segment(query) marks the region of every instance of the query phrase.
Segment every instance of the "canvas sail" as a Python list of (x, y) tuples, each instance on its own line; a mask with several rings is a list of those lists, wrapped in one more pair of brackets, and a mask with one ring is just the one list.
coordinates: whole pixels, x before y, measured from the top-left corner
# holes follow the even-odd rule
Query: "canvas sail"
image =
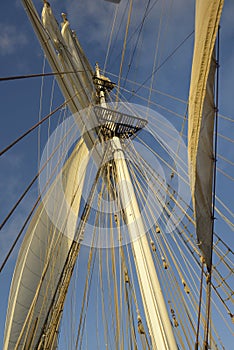
[[(58, 282), (76, 231), (76, 225), (85, 175), (86, 166), (88, 159), (88, 151), (82, 139), (76, 146), (61, 172), (57, 177), (48, 193), (38, 208), (30, 224), (21, 247), (14, 272), (9, 299), (5, 331), (4, 349), (15, 349), (16, 343), (19, 348), (24, 348), (23, 345), (30, 345), (24, 342), (32, 339), (32, 344), (28, 347), (34, 349), (43, 332), (43, 328), (49, 313), (50, 307), (57, 288)], [(53, 198), (52, 202), (53, 206), (47, 206), (48, 197)], [(22, 332), (22, 336), (18, 345), (17, 342)]]
[(188, 148), (189, 168), (190, 176), (190, 182), (195, 218), (197, 238), (199, 245), (206, 262), (209, 271), (211, 267), (212, 224), (212, 200), (213, 166), (213, 137), (215, 106), (214, 105), (214, 86), (215, 66), (214, 49), (216, 37), (224, 0), (196, 0), (195, 38), (193, 60), (191, 78), (189, 100)]
[[(83, 51), (75, 34), (71, 33), (68, 21), (64, 18), (61, 31), (48, 2), (45, 1), (42, 11), (42, 21), (39, 17), (32, 0), (22, 0), (24, 6), (40, 43), (53, 72), (67, 72), (63, 74), (56, 75), (56, 78), (64, 97), (68, 102), (67, 104), (74, 117), (80, 131), (83, 131), (85, 142), (89, 150), (93, 148), (93, 146), (97, 139), (97, 133), (95, 128), (98, 124), (95, 115), (89, 107), (96, 103), (96, 91), (93, 82), (93, 73), (89, 63), (85, 57)], [(94, 157), (98, 162), (100, 159), (99, 155), (95, 153)], [(81, 114), (82, 109), (86, 112)]]

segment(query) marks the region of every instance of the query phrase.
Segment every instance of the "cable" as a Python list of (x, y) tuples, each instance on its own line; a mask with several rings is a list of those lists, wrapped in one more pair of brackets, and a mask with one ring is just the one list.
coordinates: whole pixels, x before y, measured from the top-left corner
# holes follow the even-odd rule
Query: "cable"
[(134, 93), (134, 94), (130, 97), (129, 102), (131, 99), (134, 95), (136, 93), (144, 86), (158, 70), (161, 69), (164, 64), (172, 57), (185, 42), (194, 34), (194, 30), (189, 34), (188, 34), (182, 42), (172, 51), (170, 55), (166, 57), (164, 61), (158, 66), (155, 69), (144, 81), (140, 86)]
[[(40, 94), (39, 107), (38, 118), (38, 122), (40, 122), (42, 118), (42, 107), (43, 99), (44, 81), (44, 76), (42, 76), (41, 83)], [(41, 143), (41, 126), (39, 126), (37, 131), (38, 131), (37, 139), (38, 137), (37, 144), (37, 154), (38, 170), (40, 165), (40, 161)], [(46, 57), (44, 53), (43, 64), (43, 69), (42, 67), (43, 74), (45, 73), (46, 61)]]
[(126, 28), (125, 33), (124, 41), (123, 46), (121, 60), (119, 74), (117, 89), (116, 96), (116, 102), (118, 102), (119, 91), (120, 87), (120, 83), (122, 75), (123, 64), (125, 55), (127, 40), (129, 28), (131, 17), (132, 12), (132, 8), (133, 0), (130, 0), (128, 15)]
[(141, 20), (140, 27), (137, 38), (134, 49), (133, 50), (130, 60), (129, 64), (128, 65), (128, 69), (126, 75), (124, 79), (123, 88), (125, 87), (128, 76), (129, 73), (131, 68), (134, 56), (139, 42), (140, 36), (142, 32), (144, 24), (145, 21), (148, 14), (148, 11), (151, 0), (148, 0), (148, 2), (146, 6), (142, 21)]
[[(142, 24), (138, 25), (134, 32), (131, 35), (128, 39), (127, 42), (127, 44), (131, 41), (134, 36), (134, 35), (138, 30), (140, 27), (141, 25)], [(148, 11), (146, 15), (147, 17), (153, 9), (156, 4), (157, 4), (159, 0), (155, 0), (154, 2)], [(115, 61), (119, 58), (121, 54), (119, 54), (116, 58), (115, 56)], [(116, 40), (117, 40), (117, 36), (119, 32), (119, 28), (118, 31), (118, 32), (116, 36), (114, 44), (115, 44)], [(124, 10), (124, 13), (126, 13), (127, 3), (126, 1), (126, 6)], [(122, 20), (120, 24), (122, 23), (123, 19), (122, 17)]]
[(75, 70), (73, 71), (56, 72), (46, 73), (32, 74), (26, 75), (12, 76), (4, 77), (0, 77), (0, 82), (3, 81), (17, 80), (33, 78), (44, 77), (60, 75), (62, 75), (74, 73), (81, 73), (85, 71), (83, 70)]
[(0, 225), (0, 230), (2, 229), (20, 203), (28, 192), (37, 179), (45, 168), (46, 166), (55, 154), (67, 136), (70, 131), (72, 130), (73, 126), (68, 130), (68, 131), (60, 142), (51, 154), (49, 158), (47, 156), (47, 160), (43, 165), (39, 171), (29, 184), (25, 190), (19, 198), (8, 214)]
[(29, 134), (40, 125), (42, 124), (53, 115), (58, 111), (68, 104), (68, 102), (72, 100), (77, 94), (76, 92), (76, 94), (64, 102), (56, 108), (37, 123), (35, 124), (29, 129), (25, 132), (19, 137), (15, 140), (9, 145), (0, 152), (0, 157), (15, 145), (21, 140)]

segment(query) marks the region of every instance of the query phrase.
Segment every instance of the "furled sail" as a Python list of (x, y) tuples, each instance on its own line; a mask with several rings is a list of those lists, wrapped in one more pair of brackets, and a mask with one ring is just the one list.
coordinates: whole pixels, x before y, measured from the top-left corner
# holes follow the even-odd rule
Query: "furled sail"
[(193, 60), (191, 78), (189, 100), (188, 148), (189, 167), (190, 177), (190, 182), (195, 218), (197, 237), (199, 245), (206, 262), (209, 271), (211, 267), (212, 224), (212, 199), (213, 165), (213, 140), (214, 118), (215, 109), (214, 102), (214, 90), (215, 60), (213, 55), (216, 37), (222, 10), (224, 0), (196, 0), (195, 38)]
[[(40, 31), (40, 35), (49, 35), (49, 40), (47, 39), (52, 45), (43, 46), (52, 69), (62, 72), (66, 72), (62, 78), (63, 82), (58, 81), (61, 89), (65, 97), (67, 98), (72, 97), (71, 101), (68, 104), (72, 113), (76, 113), (92, 104), (94, 101), (95, 88), (93, 82), (93, 73), (89, 63), (84, 57), (82, 49), (75, 35), (71, 32), (70, 27), (65, 14), (63, 14), (63, 20), (61, 32), (60, 31), (59, 26), (54, 16), (51, 8), (48, 2), (45, 1), (42, 11), (41, 17), (42, 19), (42, 23), (46, 31)], [(80, 129), (82, 129), (85, 123), (85, 120), (77, 120)], [(54, 68), (54, 61), (58, 64)], [(32, 15), (37, 16), (36, 12)], [(67, 93), (69, 90), (69, 97), (68, 97)]]
[[(56, 75), (57, 81), (71, 112), (74, 116), (80, 131), (85, 129), (89, 132), (84, 133), (85, 143), (90, 150), (97, 139), (97, 134), (94, 127), (98, 124), (93, 112), (91, 119), (88, 115), (80, 114), (80, 111), (96, 103), (96, 92), (92, 76), (92, 71), (88, 62), (84, 57), (83, 52), (76, 36), (72, 32), (72, 52), (71, 49), (71, 41), (67, 41), (68, 36), (66, 32), (70, 31), (69, 24), (65, 18), (62, 27), (62, 33), (60, 32), (59, 27), (48, 2), (44, 0), (44, 5), (42, 11), (42, 19), (41, 21), (32, 0), (22, 0), (23, 4), (42, 47), (53, 72), (58, 73), (66, 72), (66, 74), (60, 74)], [(77, 60), (80, 60), (79, 64), (77, 66)], [(80, 71), (81, 66), (83, 71)]]
[[(89, 62), (86, 57), (75, 33), (71, 31), (70, 26), (65, 14), (62, 14), (63, 22), (61, 25), (61, 32), (48, 2), (44, 1), (41, 17), (43, 26), (46, 29), (41, 31), (41, 27), (34, 26), (35, 31), (45, 52), (52, 69), (58, 72), (67, 72), (57, 78), (61, 90), (65, 98), (68, 99), (68, 106), (77, 124), (80, 131), (83, 132), (84, 142), (90, 151), (93, 147), (97, 140), (98, 127), (98, 122), (92, 107), (96, 102), (96, 90), (93, 81), (93, 72)], [(26, 9), (33, 24), (34, 24), (34, 16), (38, 22), (37, 13), (30, 0), (24, 0)], [(97, 148), (93, 152), (93, 157), (98, 165), (103, 155), (99, 155)], [(45, 39), (46, 36), (49, 36), (49, 40)]]
[[(88, 106), (92, 101), (92, 95), (95, 91), (92, 79), (93, 73), (88, 61), (84, 61), (83, 52), (79, 44), (76, 45), (77, 39), (76, 40), (71, 31), (65, 14), (62, 14), (63, 18), (62, 28), (61, 32), (58, 24), (54, 16), (49, 3), (45, 1), (42, 11), (41, 17), (42, 19), (42, 23), (48, 34), (51, 42), (55, 49), (58, 53), (58, 57), (63, 71), (70, 73), (65, 75), (70, 83), (69, 87), (74, 96), (77, 91), (77, 98), (79, 102), (79, 110)], [(80, 50), (80, 53), (76, 50)]]
[[(58, 176), (56, 178), (51, 188), (38, 208), (30, 224), (21, 247), (17, 261), (12, 282), (9, 300), (5, 331), (4, 349), (8, 350), (17, 348), (22, 349), (34, 349), (43, 335), (45, 325), (50, 313), (59, 280), (70, 248), (76, 231), (76, 225), (85, 175), (86, 166), (88, 159), (88, 151), (83, 140), (80, 140)], [(52, 203), (45, 203), (49, 199)]]

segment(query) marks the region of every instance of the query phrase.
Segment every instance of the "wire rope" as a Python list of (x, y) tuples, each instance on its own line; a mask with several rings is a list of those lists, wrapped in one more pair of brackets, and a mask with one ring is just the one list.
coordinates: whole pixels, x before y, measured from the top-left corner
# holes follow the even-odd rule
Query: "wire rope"
[(42, 124), (52, 116), (58, 111), (68, 104), (68, 102), (72, 100), (77, 94), (77, 92), (75, 95), (64, 102), (57, 107), (38, 122), (31, 127), (25, 132), (6, 147), (0, 152), (0, 156), (1, 156), (14, 146), (25, 137)]
[(143, 30), (144, 24), (145, 21), (148, 13), (148, 11), (150, 4), (151, 0), (148, 0), (147, 5), (146, 5), (142, 20), (141, 21), (140, 26), (137, 37), (133, 51), (129, 62), (128, 67), (124, 80), (123, 84), (123, 88), (124, 88), (132, 65), (134, 56), (136, 52), (140, 37)]
[(119, 93), (120, 85), (122, 74), (123, 66), (125, 55), (127, 40), (129, 30), (130, 20), (131, 20), (132, 8), (133, 0), (130, 0), (129, 5), (128, 15), (127, 22), (126, 26), (124, 39), (122, 51), (120, 67), (119, 72), (119, 76), (117, 86), (116, 98), (116, 102), (118, 102), (118, 97)]

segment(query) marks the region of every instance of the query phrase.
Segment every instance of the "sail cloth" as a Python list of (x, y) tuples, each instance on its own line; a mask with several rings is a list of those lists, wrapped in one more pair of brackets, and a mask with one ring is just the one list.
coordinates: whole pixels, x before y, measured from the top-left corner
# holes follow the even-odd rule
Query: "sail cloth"
[[(58, 72), (71, 72), (68, 74), (58, 75), (57, 77), (60, 88), (65, 98), (69, 100), (68, 105), (71, 112), (77, 124), (80, 131), (82, 131), (85, 143), (90, 151), (97, 142), (98, 121), (94, 112), (92, 106), (96, 104), (96, 90), (93, 81), (93, 72), (90, 64), (84, 53), (82, 48), (76, 35), (71, 29), (65, 14), (62, 14), (63, 22), (61, 25), (61, 32), (48, 2), (44, 3), (41, 16), (42, 20), (42, 26), (34, 25), (40, 21), (31, 0), (22, 0), (24, 4), (39, 40), (53, 71)], [(100, 164), (102, 158), (97, 149), (92, 153), (96, 163)]]
[[(77, 39), (72, 34), (65, 14), (63, 14), (63, 20), (61, 33), (59, 26), (48, 2), (45, 2), (42, 11), (41, 17), (43, 26), (46, 30), (52, 44), (56, 52), (55, 55), (55, 60), (59, 62), (58, 67), (59, 67), (58, 71), (71, 72), (65, 75), (67, 80), (67, 84), (66, 89), (70, 89), (72, 96), (77, 93), (78, 110), (72, 108), (71, 112), (73, 113), (88, 107), (93, 101), (93, 95), (95, 91), (92, 78), (93, 75), (92, 70), (88, 62), (84, 60), (84, 55)], [(82, 122), (78, 127), (82, 128)], [(63, 86), (61, 88), (64, 93)], [(49, 60), (49, 55), (46, 56)]]
[(188, 136), (188, 149), (189, 169), (190, 183), (195, 219), (196, 230), (198, 243), (207, 266), (209, 271), (211, 267), (212, 231), (212, 194), (213, 172), (213, 141), (214, 119), (215, 108), (214, 103), (214, 86), (215, 68), (214, 49), (216, 37), (224, 0), (196, 0), (196, 7), (195, 32), (195, 37), (193, 58), (189, 99)]
[(45, 324), (50, 312), (57, 286), (76, 231), (76, 226), (80, 204), (88, 157), (88, 150), (82, 138), (77, 144), (69, 158), (56, 178), (46, 196), (34, 215), (25, 235), (18, 257), (11, 286), (5, 329), (4, 342), (4, 350), (14, 350), (19, 338), (18, 349), (35, 349), (43, 334)]

